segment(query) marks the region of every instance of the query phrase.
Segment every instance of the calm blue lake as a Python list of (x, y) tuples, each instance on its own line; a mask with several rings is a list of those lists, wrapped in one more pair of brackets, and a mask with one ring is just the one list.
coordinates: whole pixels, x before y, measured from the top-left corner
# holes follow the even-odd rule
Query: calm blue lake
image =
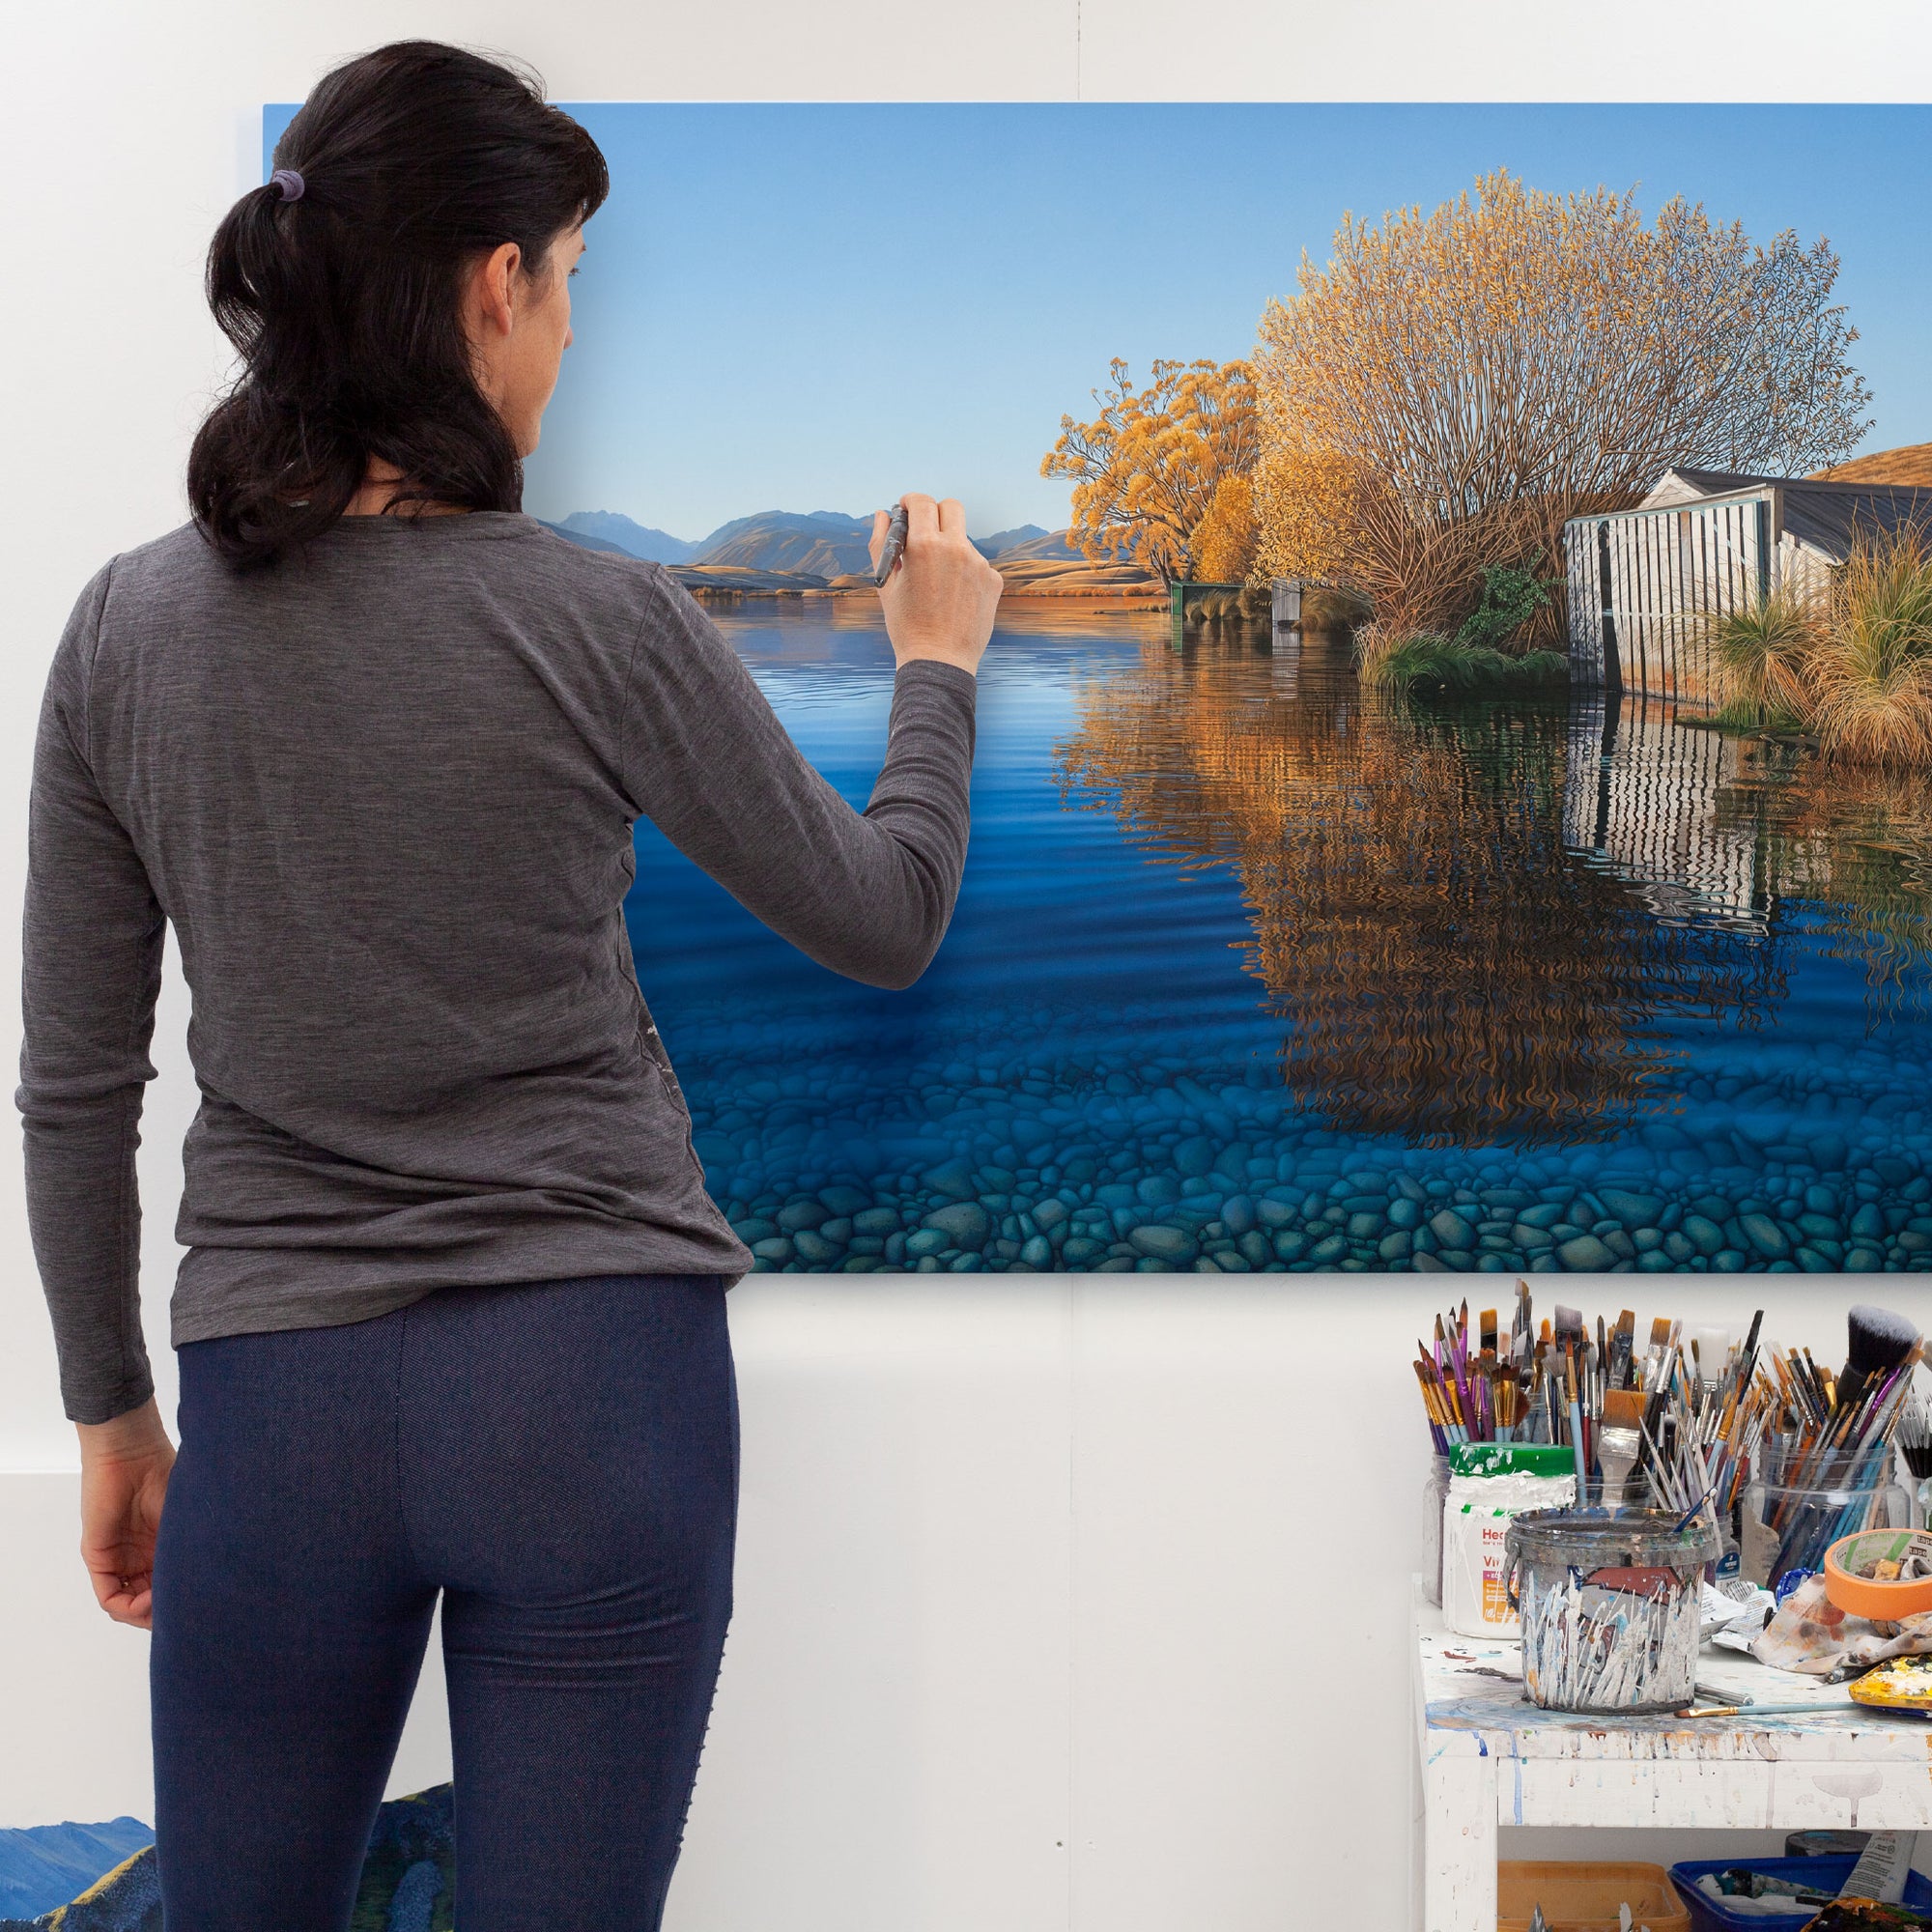
[[(1213, 630), (1176, 648), (1165, 617), (1060, 613), (1044, 601), (1003, 621), (981, 668), (971, 852), (954, 920), (935, 963), (913, 989), (885, 993), (842, 980), (795, 953), (642, 823), (631, 928), (641, 982), (689, 1098), (709, 1188), (767, 1269), (1918, 1269), (1932, 1264), (1927, 938), (1932, 841), (1915, 785), (1836, 777), (1656, 709), (1605, 713), (1580, 699), (1429, 707), (1359, 690), (1343, 641)], [(883, 749), (894, 662), (875, 614), (861, 602), (748, 603), (718, 617), (799, 745), (849, 801), (864, 806)]]

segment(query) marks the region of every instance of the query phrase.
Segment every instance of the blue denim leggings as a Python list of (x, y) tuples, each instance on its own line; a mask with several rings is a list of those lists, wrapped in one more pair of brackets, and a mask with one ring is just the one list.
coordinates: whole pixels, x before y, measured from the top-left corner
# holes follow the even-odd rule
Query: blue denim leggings
[(218, 1337), (181, 1347), (180, 1444), (156, 1535), (151, 1658), (156, 1851), (166, 1932), (344, 1932), (440, 1592), (453, 1767), (457, 1925), (468, 1932), (657, 1927), (679, 1847), (730, 1613), (738, 1471), (737, 1397), (720, 1277), (643, 1275), (440, 1289), (393, 1313), (345, 1325)]

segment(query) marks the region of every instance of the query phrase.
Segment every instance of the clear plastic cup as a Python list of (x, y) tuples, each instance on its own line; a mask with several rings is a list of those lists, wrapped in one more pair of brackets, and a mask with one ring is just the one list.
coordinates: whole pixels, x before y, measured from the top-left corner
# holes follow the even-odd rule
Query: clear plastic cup
[(1889, 1459), (1883, 1460), (1867, 1482), (1819, 1486), (1783, 1484), (1755, 1479), (1746, 1489), (1739, 1519), (1740, 1576), (1772, 1590), (1780, 1600), (1798, 1581), (1822, 1570), (1825, 1549), (1839, 1538), (1866, 1529), (1912, 1527), (1914, 1501), (1908, 1491), (1889, 1477)]

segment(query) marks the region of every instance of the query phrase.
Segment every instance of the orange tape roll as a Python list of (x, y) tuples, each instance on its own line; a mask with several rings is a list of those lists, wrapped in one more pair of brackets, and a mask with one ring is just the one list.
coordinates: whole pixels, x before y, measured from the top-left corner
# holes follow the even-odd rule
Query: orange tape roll
[(1932, 1610), (1932, 1575), (1904, 1580), (1882, 1578), (1869, 1574), (1881, 1564), (1901, 1564), (1914, 1554), (1932, 1563), (1932, 1533), (1902, 1529), (1864, 1530), (1838, 1540), (1828, 1548), (1824, 1561), (1825, 1591), (1831, 1602), (1844, 1612), (1877, 1622), (1893, 1622)]

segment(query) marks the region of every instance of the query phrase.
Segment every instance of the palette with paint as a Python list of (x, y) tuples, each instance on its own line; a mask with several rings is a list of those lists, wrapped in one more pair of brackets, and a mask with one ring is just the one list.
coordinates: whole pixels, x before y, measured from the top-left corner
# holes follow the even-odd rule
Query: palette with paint
[(1880, 1665), (1852, 1682), (1849, 1688), (1850, 1696), (1860, 1704), (1932, 1719), (1932, 1657), (1898, 1658)]

